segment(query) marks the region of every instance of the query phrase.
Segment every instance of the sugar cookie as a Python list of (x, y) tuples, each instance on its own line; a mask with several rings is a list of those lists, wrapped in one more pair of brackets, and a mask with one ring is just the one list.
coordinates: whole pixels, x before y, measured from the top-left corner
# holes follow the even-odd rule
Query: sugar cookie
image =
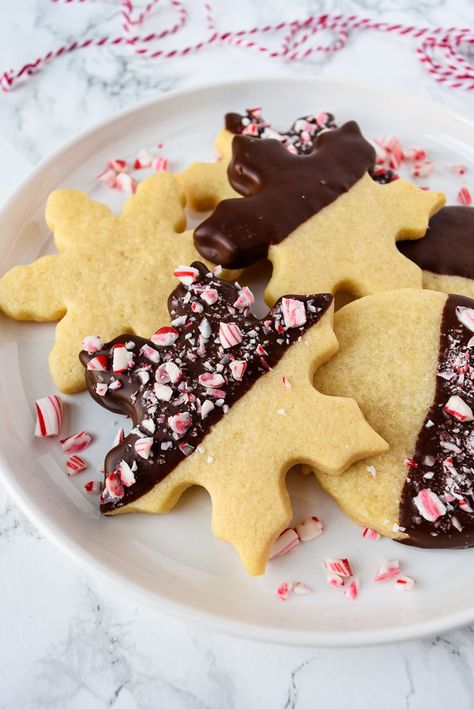
[(273, 274), (266, 291), (266, 302), (271, 303), (285, 293), (335, 292), (343, 288), (358, 296), (401, 287), (421, 287), (421, 270), (397, 251), (394, 241), (420, 237), (425, 233), (429, 216), (444, 204), (444, 194), (421, 190), (405, 180), (398, 180), (386, 185), (377, 184), (367, 173), (374, 161), (374, 149), (362, 136), (356, 122), (350, 122), (336, 130), (327, 131), (319, 136), (311, 153), (303, 156), (290, 154), (275, 140), (260, 141), (244, 136), (236, 136), (233, 141), (233, 158), (228, 170), (232, 185), (246, 198), (226, 200), (220, 203), (210, 217), (195, 229), (195, 245), (204, 257), (231, 267), (246, 266), (267, 255), (273, 265)]
[(263, 573), (270, 548), (292, 516), (285, 484), (285, 474), (294, 463), (311, 461), (314, 467), (329, 474), (339, 473), (356, 460), (387, 448), (385, 442), (368, 426), (354, 400), (324, 397), (311, 385), (312, 372), (338, 348), (331, 326), (333, 298), (328, 294), (309, 296), (288, 296), (279, 301), (266, 317), (259, 321), (248, 310), (254, 299), (248, 288), (218, 279), (197, 261), (179, 274), (182, 283), (169, 297), (171, 325), (158, 329), (150, 340), (124, 335), (106, 345), (87, 339), (81, 357), (89, 390), (96, 402), (114, 412), (131, 416), (134, 426), (130, 434), (106, 456), (105, 467), (105, 488), (101, 503), (105, 514), (136, 512), (164, 513), (172, 509), (185, 489), (195, 484), (207, 488), (212, 500), (214, 534), (234, 545), (250, 574)]
[(120, 215), (115, 217), (106, 205), (93, 201), (83, 192), (72, 190), (57, 190), (50, 195), (46, 208), (46, 221), (53, 232), (59, 254), (45, 256), (29, 265), (15, 267), (0, 279), (0, 309), (9, 316), (21, 320), (51, 321), (58, 320), (55, 342), (49, 358), (50, 371), (55, 385), (66, 394), (84, 389), (84, 376), (78, 358), (84, 335), (100, 332), (107, 340), (127, 331), (147, 337), (167, 316), (166, 299), (174, 283), (172, 275), (174, 268), (181, 263), (190, 263), (197, 255), (193, 245), (191, 232), (179, 233), (185, 228), (184, 195), (174, 177), (167, 173), (160, 173), (145, 180), (139, 185), (137, 193), (126, 202)]
[(390, 449), (383, 454), (353, 465), (336, 480), (322, 473), (316, 473), (323, 487), (333, 496), (344, 511), (356, 521), (385, 535), (413, 545), (425, 547), (463, 547), (474, 545), (474, 401), (473, 368), (470, 362), (474, 328), (474, 301), (467, 298), (428, 291), (407, 289), (367, 297), (352, 303), (335, 314), (335, 331), (341, 347), (338, 355), (316, 372), (315, 384), (324, 394), (355, 397), (368, 421), (389, 443)]
[(316, 115), (309, 115), (296, 119), (288, 131), (278, 132), (262, 117), (260, 108), (247, 110), (245, 115), (230, 112), (225, 115), (224, 127), (216, 136), (215, 145), (219, 158), (215, 163), (193, 162), (186, 170), (176, 175), (185, 193), (188, 206), (198, 211), (212, 210), (221, 200), (240, 196), (230, 185), (227, 175), (227, 168), (232, 155), (232, 141), (235, 135), (250, 135), (256, 138), (265, 139), (269, 138), (278, 140), (291, 152), (302, 154), (308, 153), (316, 136), (324, 130), (335, 128), (334, 115), (322, 112)]
[(430, 219), (428, 230), (423, 239), (409, 242), (401, 242), (397, 245), (400, 252), (419, 266), (423, 271), (423, 287), (427, 289), (463, 295), (474, 299), (474, 208), (465, 206), (447, 206), (442, 209)]

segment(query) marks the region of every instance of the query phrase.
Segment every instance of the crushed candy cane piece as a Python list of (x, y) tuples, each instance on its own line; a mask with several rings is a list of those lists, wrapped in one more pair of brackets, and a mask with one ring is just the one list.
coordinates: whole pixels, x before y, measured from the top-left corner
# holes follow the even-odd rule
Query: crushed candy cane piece
[(277, 556), (285, 555), (295, 549), (299, 545), (300, 541), (298, 535), (294, 529), (288, 528), (281, 533), (271, 549), (268, 558), (271, 559)]
[(437, 495), (430, 488), (426, 488), (420, 490), (417, 496), (413, 500), (413, 501), (423, 518), (430, 522), (435, 522), (438, 518), (446, 513), (446, 507)]
[(338, 559), (325, 559), (323, 562), (323, 568), (332, 574), (336, 574), (340, 576), (345, 578), (350, 577), (353, 575), (351, 567), (349, 562), (347, 558), (340, 558)]
[(195, 268), (191, 266), (178, 266), (173, 273), (173, 276), (179, 280), (183, 285), (188, 286), (195, 282), (199, 275), (199, 271)]
[(153, 437), (145, 437), (143, 438), (139, 438), (135, 441), (134, 446), (135, 450), (140, 457), (146, 460), (148, 460), (153, 443)]
[(149, 360), (154, 363), (158, 362), (160, 358), (159, 352), (150, 346), (146, 344), (141, 348), (140, 352)]
[(124, 487), (119, 474), (116, 470), (106, 476), (105, 483), (105, 490), (111, 498), (120, 499), (124, 496)]
[(198, 380), (201, 385), (205, 387), (217, 388), (224, 384), (225, 384), (225, 379), (221, 374), (217, 373), (205, 373), (198, 376)]
[(276, 591), (276, 596), (278, 600), (283, 601), (287, 601), (291, 593), (292, 589), (292, 584), (287, 582), (283, 582), (283, 583), (279, 585)]
[(163, 156), (159, 156), (152, 160), (152, 162), (151, 167), (157, 172), (163, 172), (168, 170), (169, 168), (169, 162), (167, 158)]
[(286, 376), (282, 376), (282, 383), (287, 389), (291, 389), (293, 387)]
[(319, 536), (323, 533), (324, 529), (322, 524), (319, 519), (315, 516), (311, 516), (304, 519), (298, 524), (296, 526), (296, 532), (298, 536), (301, 541), (308, 541), (315, 538)]
[(293, 298), (288, 298), (282, 297), (282, 308), (283, 316), (286, 328), (294, 328), (302, 326), (306, 323), (306, 311), (304, 302)]
[(351, 600), (356, 600), (359, 595), (359, 583), (356, 579), (352, 579), (349, 583), (344, 593), (345, 597)]
[(61, 446), (64, 453), (76, 453), (81, 451), (88, 447), (91, 443), (92, 439), (89, 433), (85, 431), (81, 431), (68, 437), (60, 440), (59, 442)]
[(97, 481), (89, 481), (84, 485), (84, 489), (87, 493), (96, 495), (101, 493), (103, 489), (103, 486), (101, 482)]
[(112, 170), (116, 173), (120, 173), (125, 171), (128, 167), (128, 162), (122, 159), (116, 159), (108, 162), (108, 168)]
[(67, 474), (70, 478), (71, 477), (80, 473), (87, 469), (87, 465), (81, 457), (76, 455), (71, 455), (66, 462)]
[(374, 578), (374, 582), (378, 583), (386, 581), (394, 577), (399, 574), (400, 570), (399, 560), (384, 560), (379, 570)]
[(86, 336), (82, 342), (82, 346), (83, 350), (87, 352), (90, 355), (94, 354), (99, 351), (103, 349), (103, 343), (102, 339), (98, 336)]
[(116, 176), (115, 188), (119, 191), (123, 192), (130, 195), (135, 194), (137, 187), (137, 181), (131, 176), (125, 172), (121, 172)]
[(114, 447), (120, 444), (124, 441), (125, 435), (124, 428), (120, 427), (115, 435), (113, 443), (113, 447)]
[(255, 298), (252, 292), (249, 288), (245, 286), (239, 292), (238, 296), (236, 300), (233, 304), (233, 306), (239, 309), (244, 310), (250, 307), (255, 302)]
[(154, 392), (157, 397), (160, 401), (170, 401), (173, 395), (173, 391), (171, 387), (165, 384), (158, 382), (154, 383)]
[(211, 305), (215, 303), (218, 299), (218, 292), (215, 288), (207, 287), (202, 292), (200, 296), (201, 298), (206, 304)]
[(163, 326), (153, 333), (150, 339), (152, 342), (158, 346), (167, 347), (175, 343), (175, 342), (179, 336), (179, 331), (175, 327), (169, 326)]
[(474, 418), (472, 410), (461, 397), (453, 394), (443, 408), (443, 410), (451, 416), (462, 422), (468, 422), (473, 420)]
[(134, 161), (133, 166), (136, 170), (147, 168), (151, 167), (152, 163), (152, 155), (143, 147), (138, 153)]
[(230, 362), (229, 367), (231, 371), (233, 378), (237, 381), (242, 381), (245, 372), (247, 368), (247, 362), (243, 360), (234, 360)]
[(327, 582), (330, 586), (335, 587), (341, 587), (345, 585), (344, 577), (343, 579), (342, 577), (335, 574), (328, 574), (326, 577)]
[(395, 585), (397, 589), (402, 590), (411, 590), (414, 588), (416, 581), (412, 577), (406, 576), (400, 576), (395, 579)]
[(375, 479), (377, 475), (377, 471), (375, 466), (371, 465), (367, 466), (367, 472)]
[(462, 187), (459, 191), (457, 195), (457, 199), (458, 203), (464, 206), (470, 206), (472, 203), (472, 197), (470, 192), (468, 188), (466, 187)]
[(215, 407), (215, 405), (209, 400), (205, 400), (202, 404), (200, 412), (201, 418), (202, 419), (204, 420), (208, 415)]
[(413, 177), (418, 178), (424, 178), (430, 176), (434, 170), (434, 163), (427, 161), (421, 162), (416, 162), (412, 169), (412, 173)]
[(225, 322), (221, 322), (219, 328), (219, 338), (224, 349), (230, 348), (242, 342), (243, 336), (241, 331), (237, 324), (233, 323)]
[(63, 412), (61, 399), (56, 395), (51, 395), (46, 397), (36, 400), (35, 404), (36, 410), (36, 415), (35, 436), (40, 437), (56, 436), (60, 434), (62, 425)]
[(467, 171), (467, 166), (462, 164), (458, 164), (460, 165), (454, 165), (450, 167), (450, 171), (455, 174), (464, 175)]
[(362, 537), (373, 541), (376, 541), (380, 539), (380, 534), (374, 530), (370, 528), (366, 527), (367, 528), (364, 528), (362, 533)]
[(112, 367), (114, 374), (119, 374), (124, 372), (128, 369), (129, 363), (128, 351), (124, 343), (117, 343), (112, 349)]
[(108, 389), (108, 385), (105, 383), (98, 382), (95, 387), (95, 390), (98, 396), (105, 396), (107, 393)]
[(474, 309), (463, 306), (457, 306), (455, 310), (457, 319), (470, 331), (474, 332)]
[(87, 366), (87, 370), (100, 371), (107, 371), (108, 365), (107, 356), (103, 355), (98, 355), (100, 356), (95, 357), (88, 361)]
[(125, 487), (129, 487), (133, 485), (136, 481), (134, 473), (130, 466), (125, 460), (121, 460), (118, 466), (118, 472), (120, 476), (120, 480)]
[(117, 172), (111, 168), (107, 168), (102, 172), (97, 175), (97, 179), (105, 183), (108, 187), (113, 188), (116, 186)]
[(311, 593), (312, 593), (313, 589), (311, 587), (304, 583), (300, 581), (297, 581), (292, 583), (292, 593), (295, 595), (307, 595)]
[(407, 150), (403, 152), (404, 160), (411, 161), (424, 161), (427, 157), (427, 152), (424, 148), (418, 147), (412, 147)]
[(192, 424), (192, 417), (190, 413), (185, 411), (172, 416), (168, 417), (168, 425), (173, 432), (179, 436), (183, 436)]

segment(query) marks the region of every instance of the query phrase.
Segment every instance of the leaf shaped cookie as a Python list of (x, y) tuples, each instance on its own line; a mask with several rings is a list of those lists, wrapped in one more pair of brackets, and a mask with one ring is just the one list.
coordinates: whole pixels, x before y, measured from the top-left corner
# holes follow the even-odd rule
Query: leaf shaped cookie
[(332, 300), (329, 294), (283, 298), (262, 320), (255, 318), (248, 310), (254, 299), (249, 289), (220, 280), (197, 261), (180, 276), (182, 283), (169, 298), (171, 325), (160, 328), (149, 340), (124, 335), (104, 346), (94, 339), (85, 341), (89, 351), (81, 354), (91, 395), (103, 407), (130, 416), (135, 427), (120, 445), (109, 452), (105, 462), (105, 487), (101, 509), (108, 514), (139, 511), (158, 513), (169, 512), (186, 488), (196, 484), (207, 488), (212, 500), (212, 524), (214, 534), (235, 546), (250, 574), (263, 573), (271, 545), (292, 518), (285, 482), (286, 471), (296, 463), (307, 462), (330, 475), (339, 473), (354, 461), (387, 448), (385, 442), (367, 425), (354, 400), (323, 397), (311, 384), (314, 369), (334, 353), (338, 346), (331, 328)]
[(54, 345), (49, 358), (50, 369), (55, 385), (66, 394), (84, 389), (84, 375), (78, 359), (83, 336), (99, 332), (108, 340), (125, 331), (147, 336), (167, 317), (166, 298), (174, 283), (172, 273), (178, 264), (190, 262), (198, 255), (193, 245), (191, 232), (180, 233), (185, 228), (184, 195), (174, 177), (164, 172), (144, 180), (139, 186), (136, 194), (125, 203), (121, 214), (115, 217), (106, 205), (93, 201), (84, 193), (72, 190), (57, 190), (50, 195), (46, 208), (46, 221), (53, 232), (59, 254), (44, 256), (28, 266), (16, 266), (0, 279), (0, 309), (9, 316), (21, 320), (51, 321), (58, 320)]
[(285, 293), (334, 292), (345, 288), (358, 296), (399, 287), (421, 287), (421, 270), (397, 251), (395, 241), (420, 237), (425, 233), (429, 217), (444, 204), (444, 194), (421, 190), (403, 179), (384, 185), (376, 183), (367, 173), (374, 161), (374, 149), (364, 140), (356, 123), (350, 121), (339, 129), (325, 132), (316, 141), (314, 150), (307, 155), (292, 155), (274, 140), (261, 141), (239, 135), (233, 139), (233, 158), (229, 168), (230, 182), (246, 199), (224, 200), (195, 231), (195, 244), (200, 253), (230, 267), (247, 265), (266, 255), (273, 264), (273, 275), (266, 292), (266, 299), (269, 304)]

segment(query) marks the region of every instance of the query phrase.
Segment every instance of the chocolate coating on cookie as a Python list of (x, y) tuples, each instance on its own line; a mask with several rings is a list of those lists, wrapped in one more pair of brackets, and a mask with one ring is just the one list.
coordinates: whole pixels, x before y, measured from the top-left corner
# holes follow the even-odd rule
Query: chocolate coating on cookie
[(455, 206), (449, 206), (443, 208), (430, 219), (428, 230), (424, 238), (416, 240), (402, 241), (397, 243), (398, 250), (424, 270), (443, 275), (459, 276), (474, 279), (474, 211), (473, 207)]
[(197, 249), (206, 259), (230, 268), (245, 267), (266, 256), (270, 246), (281, 242), (306, 221), (347, 191), (374, 166), (375, 150), (363, 137), (357, 124), (352, 121), (335, 130), (326, 131), (319, 135), (308, 155), (296, 155), (289, 152), (277, 140), (261, 140), (241, 135), (235, 137), (232, 144), (233, 156), (228, 169), (229, 180), (233, 188), (247, 199), (223, 200), (211, 216), (194, 231), (194, 240)]
[(130, 503), (147, 493), (188, 456), (201, 454), (196, 450), (212, 426), (216, 425), (234, 403), (244, 396), (258, 379), (274, 367), (289, 347), (322, 318), (332, 301), (332, 295), (290, 296), (280, 299), (266, 317), (260, 320), (248, 311), (253, 299), (251, 292), (235, 283), (220, 280), (201, 263), (197, 262), (184, 271), (189, 274), (190, 286), (179, 285), (169, 298), (168, 305), (171, 316), (171, 326), (161, 328), (148, 340), (136, 336), (122, 335), (92, 354), (81, 352), (80, 359), (86, 369), (87, 386), (94, 400), (107, 409), (131, 417), (134, 427), (125, 440), (109, 452), (105, 461), (105, 488), (100, 508), (106, 513)]
[(472, 412), (474, 405), (474, 366), (470, 365), (474, 331), (474, 301), (463, 296), (449, 295), (446, 301), (442, 316), (435, 398), (419, 434), (413, 459), (409, 462), (409, 473), (404, 485), (400, 504), (399, 521), (400, 527), (408, 536), (404, 543), (422, 547), (445, 548), (461, 548), (474, 546), (474, 420)]

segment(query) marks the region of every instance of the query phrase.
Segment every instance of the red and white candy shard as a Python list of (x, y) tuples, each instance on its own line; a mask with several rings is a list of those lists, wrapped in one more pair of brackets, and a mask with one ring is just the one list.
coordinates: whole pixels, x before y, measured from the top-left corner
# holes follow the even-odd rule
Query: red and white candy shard
[(135, 450), (140, 457), (146, 460), (149, 458), (150, 452), (153, 445), (153, 437), (145, 437), (143, 438), (138, 438), (135, 442), (134, 446)]
[(243, 336), (241, 331), (237, 324), (225, 322), (221, 322), (219, 328), (219, 338), (222, 345), (224, 349), (230, 348), (237, 345), (242, 342)]
[(152, 161), (152, 157), (150, 153), (144, 148), (138, 152), (133, 167), (137, 170), (151, 167)]
[(359, 584), (357, 580), (353, 579), (349, 583), (344, 593), (345, 597), (351, 600), (355, 600), (358, 598), (359, 594)]
[(155, 345), (160, 346), (167, 347), (173, 344), (178, 339), (179, 335), (179, 331), (175, 328), (171, 326), (164, 326), (156, 331), (151, 337), (150, 339)]
[(414, 588), (416, 581), (412, 577), (406, 576), (400, 576), (395, 579), (395, 585), (397, 589), (402, 590), (411, 590)]
[(214, 288), (206, 287), (202, 292), (200, 297), (206, 304), (211, 305), (217, 301), (218, 297), (218, 291)]
[(141, 353), (149, 360), (154, 363), (158, 362), (160, 358), (159, 352), (153, 348), (148, 345), (145, 344), (141, 349)]
[(103, 349), (103, 342), (101, 338), (97, 336), (88, 336), (84, 338), (82, 343), (82, 347), (84, 351), (91, 355)]
[(188, 286), (195, 282), (199, 275), (199, 271), (195, 268), (191, 266), (178, 266), (176, 270), (173, 272), (173, 276), (179, 280), (183, 285)]
[(98, 396), (105, 396), (108, 390), (108, 385), (105, 383), (98, 382), (95, 387), (95, 390)]
[(107, 361), (107, 357), (104, 355), (100, 355), (88, 361), (87, 365), (87, 369), (95, 371), (107, 371), (108, 362)]
[(56, 436), (60, 434), (62, 425), (63, 412), (61, 399), (56, 395), (52, 395), (39, 399), (35, 401), (36, 414), (35, 436), (40, 437)]
[(315, 515), (310, 517), (306, 518), (296, 525), (296, 532), (298, 536), (301, 541), (308, 541), (321, 535), (324, 530), (323, 526), (319, 519)]
[(473, 420), (474, 418), (472, 410), (468, 404), (460, 397), (453, 394), (443, 408), (444, 411), (458, 420), (462, 422), (468, 422)]
[(159, 156), (154, 159), (153, 159), (151, 167), (157, 172), (163, 172), (168, 170), (169, 166), (169, 162), (167, 158), (163, 156)]
[(234, 360), (230, 362), (229, 367), (234, 380), (238, 381), (242, 381), (245, 371), (247, 368), (247, 363), (243, 360)]
[(125, 487), (129, 487), (133, 485), (136, 481), (134, 473), (128, 463), (123, 459), (119, 464), (118, 469), (118, 473), (120, 477), (121, 482)]
[(213, 403), (209, 400), (205, 400), (202, 404), (200, 412), (201, 418), (202, 419), (204, 420), (208, 415), (215, 407)]
[(201, 385), (205, 387), (217, 388), (224, 384), (225, 384), (225, 379), (221, 374), (217, 373), (206, 373), (199, 375), (198, 380)]
[(190, 413), (186, 412), (182, 412), (172, 416), (168, 417), (168, 425), (174, 433), (175, 433), (180, 437), (184, 435), (188, 429), (192, 424), (192, 417)]
[(291, 298), (282, 298), (282, 308), (283, 316), (286, 328), (293, 328), (303, 326), (306, 322), (306, 311), (304, 302)]
[(277, 599), (283, 601), (287, 601), (292, 591), (292, 583), (284, 582), (277, 587), (276, 594)]
[(323, 568), (332, 574), (336, 574), (344, 578), (352, 577), (352, 570), (349, 562), (347, 558), (341, 558), (339, 559), (325, 559), (323, 562)]
[(292, 591), (294, 595), (307, 595), (311, 593), (312, 593), (312, 588), (303, 582), (297, 581), (292, 584)]
[(233, 304), (236, 308), (243, 310), (248, 309), (255, 302), (255, 298), (252, 292), (249, 288), (245, 286), (239, 292), (239, 294), (236, 300)]
[(137, 181), (131, 176), (127, 173), (121, 171), (116, 178), (115, 184), (115, 188), (120, 191), (130, 195), (135, 194), (137, 187)]
[(84, 485), (84, 489), (87, 493), (96, 495), (101, 493), (103, 488), (103, 486), (101, 482), (97, 481), (89, 481)]
[(329, 585), (333, 587), (341, 587), (345, 585), (344, 577), (343, 579), (342, 577), (335, 574), (328, 574), (326, 578)]
[(457, 197), (457, 199), (458, 203), (464, 206), (470, 206), (472, 203), (472, 197), (470, 192), (468, 188), (464, 187), (462, 187), (459, 191)]
[(282, 532), (274, 544), (269, 554), (269, 560), (275, 557), (284, 555), (292, 551), (299, 545), (300, 541), (298, 535), (294, 529), (288, 528)]
[(165, 384), (158, 382), (154, 383), (154, 392), (157, 398), (162, 401), (170, 401), (173, 395), (173, 391), (171, 387)]
[(128, 355), (128, 351), (124, 343), (119, 343), (114, 346), (112, 352), (112, 367), (114, 374), (119, 374), (125, 372), (128, 368), (129, 362)]
[(378, 583), (387, 581), (399, 574), (400, 569), (399, 560), (384, 560), (379, 570), (374, 578), (374, 582)]
[(456, 306), (456, 315), (458, 320), (470, 331), (474, 332), (474, 309), (463, 306)]
[(380, 539), (380, 534), (374, 530), (370, 528), (366, 527), (367, 528), (364, 528), (362, 533), (362, 537), (373, 541), (376, 541)]
[(116, 470), (106, 476), (105, 483), (105, 490), (111, 498), (119, 499), (123, 497), (124, 493), (124, 487), (120, 475)]
[(59, 441), (62, 448), (65, 453), (75, 453), (79, 452), (83, 450), (89, 446), (92, 440), (90, 434), (85, 431), (81, 431), (66, 438)]
[(412, 500), (423, 518), (430, 522), (435, 522), (440, 517), (446, 514), (446, 507), (440, 499), (437, 494), (433, 492), (430, 488), (426, 488), (420, 490), (417, 496)]
[(85, 462), (81, 457), (76, 455), (71, 455), (68, 459), (66, 463), (67, 473), (69, 477), (76, 475), (86, 470), (87, 466)]
[(114, 438), (113, 445), (114, 447), (122, 443), (125, 437), (125, 433), (123, 428), (121, 426), (117, 431)]

